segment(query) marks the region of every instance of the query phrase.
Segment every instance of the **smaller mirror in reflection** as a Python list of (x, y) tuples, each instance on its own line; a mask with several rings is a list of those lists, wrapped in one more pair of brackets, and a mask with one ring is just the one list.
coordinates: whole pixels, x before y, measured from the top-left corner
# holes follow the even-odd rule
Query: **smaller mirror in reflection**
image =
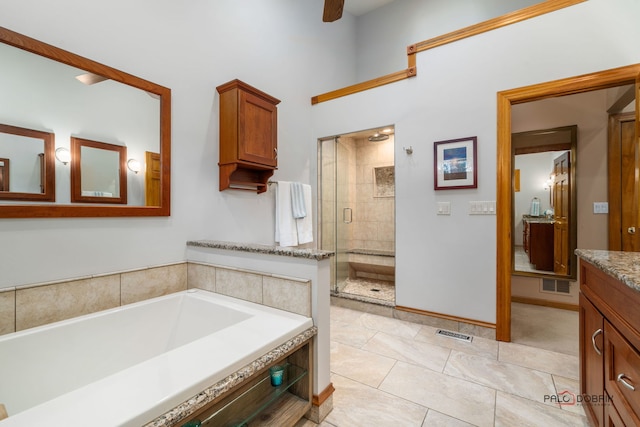
[(54, 137), (52, 133), (45, 132), (3, 124), (0, 124), (0, 200), (55, 201), (55, 180), (53, 155)]
[(108, 203), (127, 204), (126, 147), (107, 143), (72, 137), (71, 142), (72, 163), (71, 170), (71, 201), (75, 203)]

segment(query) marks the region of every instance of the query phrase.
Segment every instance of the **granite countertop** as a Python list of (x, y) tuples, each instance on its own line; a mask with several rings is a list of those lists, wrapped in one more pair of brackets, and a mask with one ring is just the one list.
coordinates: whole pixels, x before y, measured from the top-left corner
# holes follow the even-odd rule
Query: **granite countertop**
[(600, 250), (593, 250), (577, 249), (575, 252), (577, 256), (591, 263), (606, 273), (619, 280), (630, 288), (640, 292), (640, 252), (627, 252)]
[(541, 216), (522, 215), (523, 221), (525, 221), (531, 223), (552, 223), (556, 221), (553, 217)]
[(245, 252), (266, 254), (293, 257), (320, 260), (329, 258), (334, 255), (334, 252), (314, 249), (303, 249), (292, 247), (286, 247), (267, 245), (246, 243), (222, 241), (210, 240), (197, 240), (195, 241), (187, 241), (187, 246), (220, 249)]

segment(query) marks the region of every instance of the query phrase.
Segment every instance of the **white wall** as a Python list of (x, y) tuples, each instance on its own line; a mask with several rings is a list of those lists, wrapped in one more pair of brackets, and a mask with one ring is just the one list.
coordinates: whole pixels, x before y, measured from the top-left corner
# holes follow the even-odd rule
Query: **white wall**
[(407, 68), (406, 46), (429, 39), (541, 2), (541, 0), (454, 0), (396, 0), (389, 4), (356, 18), (356, 52), (357, 78), (352, 84), (375, 78)]
[(273, 178), (311, 182), (310, 163), (315, 161), (316, 140), (311, 128), (311, 96), (348, 84), (353, 78), (354, 72), (349, 60), (353, 55), (353, 18), (348, 16), (331, 25), (322, 23), (322, 2), (287, 0), (227, 0), (178, 2), (167, 0), (116, 0), (104, 3), (90, 3), (80, 0), (5, 0), (0, 5), (0, 25), (10, 29), (168, 87), (172, 90), (172, 216), (167, 218), (0, 219), (0, 287), (5, 287), (154, 265), (185, 260), (186, 240), (207, 238), (262, 243), (273, 243), (273, 193), (258, 195), (246, 192), (218, 192), (218, 97), (215, 87), (237, 77), (282, 100), (279, 106), (279, 168)]
[[(217, 192), (217, 86), (237, 77), (284, 101), (279, 106), (279, 169), (273, 178), (316, 183), (317, 138), (388, 124), (395, 124), (397, 304), (489, 322), (495, 322), (495, 216), (468, 216), (467, 201), (496, 199), (496, 91), (640, 62), (638, 47), (640, 4), (637, 0), (590, 0), (576, 6), (418, 54), (418, 77), (310, 107), (310, 97), (354, 83), (355, 72), (348, 59), (354, 55), (355, 35), (352, 16), (328, 25), (321, 22), (322, 3), (290, 0), (226, 0), (182, 3), (165, 0), (113, 1), (90, 7), (82, 0), (4, 0), (0, 6), (0, 25), (164, 85), (173, 89), (172, 216), (168, 218), (61, 219), (0, 219), (0, 287), (184, 260), (185, 240), (207, 238), (264, 243), (273, 242), (273, 200), (270, 191), (259, 196), (246, 192)], [(433, 191), (433, 141), (477, 135), (478, 139), (478, 190)], [(436, 201), (451, 201), (452, 216), (436, 216)], [(398, 28), (392, 20), (378, 29), (390, 34)], [(414, 154), (408, 156), (401, 147), (412, 145)], [(421, 25), (420, 15), (412, 25)]]
[[(495, 323), (496, 277), (496, 220), (494, 216), (471, 216), (467, 214), (469, 200), (496, 200), (496, 92), (503, 90), (598, 71), (640, 62), (640, 52), (632, 41), (640, 38), (640, 28), (634, 18), (640, 14), (640, 3), (634, 0), (592, 0), (578, 5), (418, 54), (417, 61), (418, 77), (317, 105), (314, 109), (314, 130), (318, 137), (374, 127), (380, 123), (393, 123), (396, 131), (396, 303), (403, 306)], [(478, 188), (474, 190), (433, 191), (433, 141), (473, 136), (478, 136)], [(452, 216), (436, 216), (437, 201), (451, 201)], [(413, 155), (407, 155), (401, 147), (411, 145), (415, 148)]]

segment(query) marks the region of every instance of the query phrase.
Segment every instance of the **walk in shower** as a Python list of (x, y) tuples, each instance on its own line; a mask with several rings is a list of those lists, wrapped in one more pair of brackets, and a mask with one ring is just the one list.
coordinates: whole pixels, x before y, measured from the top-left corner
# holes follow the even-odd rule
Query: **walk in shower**
[(318, 171), (320, 217), (319, 228), (321, 249), (334, 251), (337, 255), (331, 259), (331, 294), (342, 297), (391, 306), (395, 305), (395, 211), (394, 130), (392, 125), (319, 140)]

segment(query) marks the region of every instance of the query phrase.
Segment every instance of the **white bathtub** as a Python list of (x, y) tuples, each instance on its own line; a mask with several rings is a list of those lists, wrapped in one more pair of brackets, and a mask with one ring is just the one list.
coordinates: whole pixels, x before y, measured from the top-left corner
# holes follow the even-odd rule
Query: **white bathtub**
[(0, 422), (0, 426), (139, 426), (157, 417), (312, 326), (312, 320), (299, 315), (200, 290), (190, 290), (11, 334), (0, 336), (0, 402), (5, 404), (10, 417)]

